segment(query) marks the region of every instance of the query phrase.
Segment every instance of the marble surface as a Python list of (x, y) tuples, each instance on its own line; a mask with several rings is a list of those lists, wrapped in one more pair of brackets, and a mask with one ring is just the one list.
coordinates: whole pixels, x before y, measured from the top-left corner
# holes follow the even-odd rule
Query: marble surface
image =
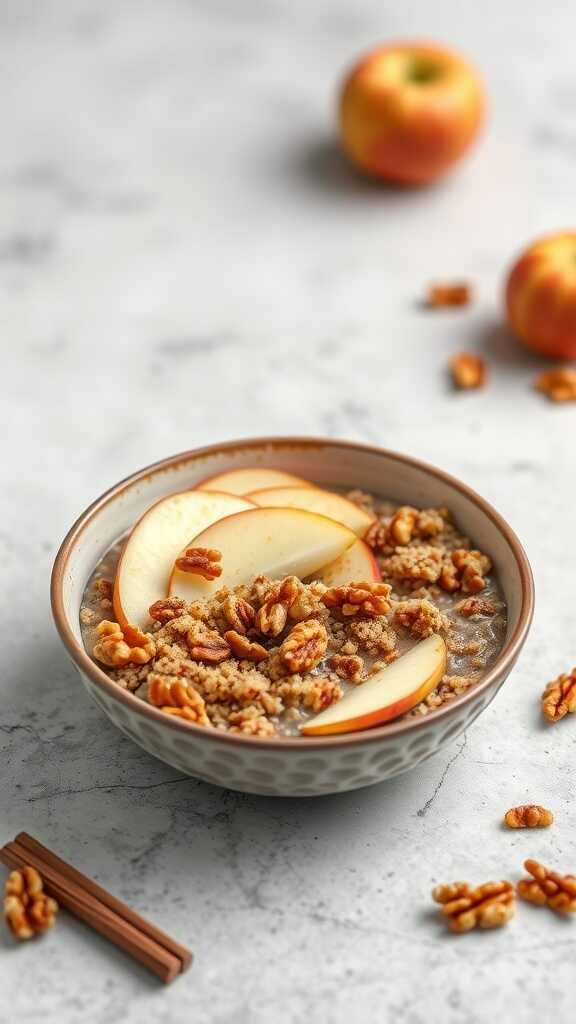
[[(543, 683), (574, 662), (575, 547), (565, 545), (574, 520), (574, 409), (552, 407), (530, 388), (539, 363), (515, 347), (500, 324), (500, 291), (504, 269), (520, 246), (539, 231), (566, 226), (572, 216), (576, 168), (574, 7), (519, 2), (470, 5), (451, 0), (383, 5), (379, 0), (73, 0), (4, 0), (0, 7), (2, 145), (0, 149), (0, 263), (3, 437), (0, 544), (3, 582), (0, 824), (3, 841), (25, 827), (194, 948), (197, 963), (167, 991), (66, 915), (42, 944), (17, 948), (0, 932), (0, 1022), (210, 1024), (377, 1021), (417, 1024), (572, 1022), (576, 992), (576, 924), (524, 906), (507, 930), (451, 939), (430, 913), (429, 890), (436, 881), (516, 876), (526, 855), (575, 872), (575, 723), (543, 728), (537, 701)], [(453, 748), (391, 784), (331, 799), (280, 801), (237, 795), (180, 777), (124, 739), (89, 702), (52, 629), (47, 594), (49, 572), (58, 544), (73, 518), (101, 491), (142, 464), (201, 443), (263, 433), (316, 433), (380, 442), (435, 462), (465, 479), (496, 504), (518, 531), (533, 562), (539, 595), (535, 624), (520, 663), (495, 703)], [(363, 182), (340, 159), (333, 143), (332, 100), (335, 78), (353, 55), (380, 38), (417, 35), (447, 40), (473, 56), (487, 78), (492, 106), (489, 129), (473, 155), (451, 179), (431, 190), (398, 192)], [(462, 346), (479, 350), (491, 359), (492, 385), (478, 396), (454, 396), (445, 382), (445, 361)], [(416, 301), (431, 277), (473, 279), (478, 301), (464, 313), (424, 314)], [(498, 823), (504, 808), (529, 799), (554, 808), (558, 825), (543, 834), (505, 832)]]

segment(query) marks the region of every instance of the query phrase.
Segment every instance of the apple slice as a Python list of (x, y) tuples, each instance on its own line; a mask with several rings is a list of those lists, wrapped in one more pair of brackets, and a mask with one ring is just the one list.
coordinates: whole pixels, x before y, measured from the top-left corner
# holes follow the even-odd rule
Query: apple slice
[(408, 711), (426, 697), (440, 681), (446, 670), (447, 653), (445, 642), (441, 636), (434, 634), (419, 643), (396, 661), (350, 691), (339, 701), (302, 726), (301, 732), (306, 735), (324, 735), (334, 733), (344, 733), (369, 728), (396, 718)]
[(207, 491), (224, 491), (228, 493), (243, 496), (254, 490), (268, 488), (284, 486), (315, 487), (312, 483), (300, 477), (282, 471), (266, 468), (255, 467), (229, 471), (209, 478), (199, 484), (196, 489)]
[(261, 490), (255, 490), (247, 493), (246, 498), (263, 507), (284, 507), (299, 508), (331, 518), (353, 530), (360, 537), (364, 536), (374, 519), (352, 502), (340, 495), (320, 488), (284, 487), (274, 487)]
[(165, 596), (168, 582), (175, 561), (187, 540), (221, 518), (254, 507), (247, 499), (228, 494), (196, 491), (188, 491), (173, 494), (157, 502), (138, 521), (130, 534), (122, 552), (115, 579), (113, 599), (114, 614), (122, 627), (129, 623), (142, 628), (149, 620), (148, 609), (153, 602)]
[(222, 575), (213, 582), (175, 568), (169, 580), (168, 596), (177, 596), (189, 601), (209, 598), (223, 586), (232, 588), (250, 581), (256, 575), (263, 574), (273, 579), (280, 579), (290, 574), (303, 578), (315, 572), (322, 566), (333, 561), (355, 542), (355, 536), (352, 531), (331, 519), (301, 509), (273, 508), (254, 508), (228, 517), (212, 525), (188, 542), (187, 547), (193, 546), (219, 550), (222, 554)]
[(382, 577), (378, 564), (369, 546), (362, 539), (357, 539), (354, 544), (341, 555), (338, 559), (322, 568), (315, 574), (314, 578), (322, 582), (329, 587), (335, 587), (345, 585), (355, 581), (380, 581)]

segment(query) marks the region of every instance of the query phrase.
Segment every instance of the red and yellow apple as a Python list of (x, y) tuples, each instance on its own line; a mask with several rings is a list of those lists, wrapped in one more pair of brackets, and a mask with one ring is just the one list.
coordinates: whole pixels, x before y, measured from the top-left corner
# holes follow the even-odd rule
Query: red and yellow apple
[(429, 42), (402, 42), (379, 47), (366, 55), (352, 68), (343, 85), (339, 107), (339, 122), (342, 145), (350, 158), (360, 169), (376, 177), (397, 183), (418, 184), (430, 182), (444, 174), (467, 150), (477, 135), (484, 112), (484, 91), (477, 73), (467, 61), (450, 50)]
[(505, 298), (508, 323), (514, 334), (528, 347), (548, 357), (576, 359), (576, 230), (555, 233), (537, 240), (524, 251), (511, 270), (507, 280)]
[(396, 661), (350, 691), (339, 701), (302, 726), (301, 730), (304, 735), (324, 735), (362, 730), (390, 721), (405, 713), (422, 701), (439, 683), (446, 670), (447, 656), (446, 644), (441, 636), (434, 634), (419, 643)]

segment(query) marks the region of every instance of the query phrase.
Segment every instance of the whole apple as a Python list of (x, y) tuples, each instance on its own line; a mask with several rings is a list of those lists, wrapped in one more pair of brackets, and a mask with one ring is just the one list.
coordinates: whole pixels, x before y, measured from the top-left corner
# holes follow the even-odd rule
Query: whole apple
[(508, 276), (505, 296), (508, 324), (515, 335), (527, 346), (546, 356), (576, 359), (576, 230), (557, 233), (537, 240), (525, 250), (513, 267)]
[(377, 48), (362, 58), (352, 69), (345, 80), (340, 97), (339, 120), (342, 145), (352, 161), (365, 172), (382, 179), (398, 183), (419, 184), (430, 182), (444, 174), (464, 153), (477, 135), (484, 111), (484, 91), (478, 75), (468, 62), (456, 54), (433, 43), (419, 42), (404, 42)]

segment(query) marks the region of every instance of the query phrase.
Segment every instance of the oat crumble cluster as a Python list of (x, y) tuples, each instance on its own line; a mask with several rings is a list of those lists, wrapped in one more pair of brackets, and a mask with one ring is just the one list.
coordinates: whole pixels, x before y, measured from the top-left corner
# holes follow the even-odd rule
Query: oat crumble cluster
[[(178, 597), (158, 599), (150, 608), (150, 627), (145, 631), (120, 626), (110, 618), (111, 584), (100, 575), (92, 585), (91, 601), (86, 600), (79, 616), (94, 657), (103, 664), (116, 683), (169, 714), (205, 727), (264, 737), (297, 731), (299, 724), (336, 702), (344, 693), (399, 657), (415, 643), (437, 632), (445, 636), (449, 653), (448, 670), (438, 686), (408, 715), (423, 715), (462, 694), (474, 684), (503, 639), (505, 608), (491, 575), (491, 561), (459, 534), (446, 509), (419, 509), (382, 502), (359, 490), (346, 496), (375, 518), (366, 538), (382, 571), (382, 582), (360, 582), (329, 588), (319, 581), (303, 581), (293, 576), (274, 582), (262, 575), (234, 590), (223, 587), (209, 600), (188, 603)], [(185, 555), (211, 579), (219, 572), (219, 553), (189, 549)], [(99, 572), (113, 572), (113, 565), (104, 565)]]

